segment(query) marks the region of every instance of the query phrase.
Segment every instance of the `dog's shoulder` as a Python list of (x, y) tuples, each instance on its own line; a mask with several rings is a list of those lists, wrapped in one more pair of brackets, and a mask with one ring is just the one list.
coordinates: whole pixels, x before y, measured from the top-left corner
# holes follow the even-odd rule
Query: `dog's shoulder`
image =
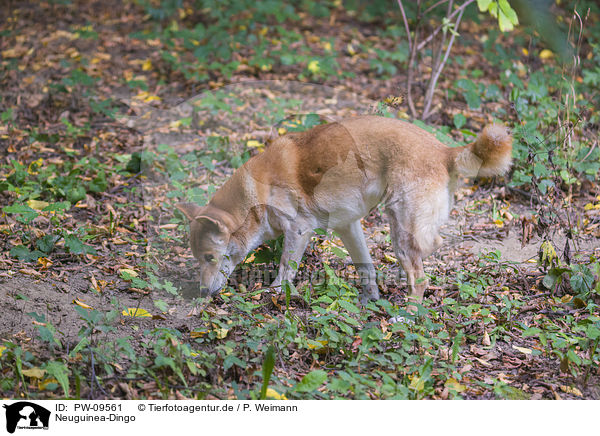
[(296, 147), (300, 149), (308, 150), (312, 151), (316, 148), (321, 149), (327, 148), (329, 144), (336, 146), (341, 145), (336, 142), (341, 139), (345, 140), (350, 136), (347, 130), (338, 122), (333, 122), (316, 126), (306, 131), (289, 133), (287, 137), (292, 140)]
[(313, 195), (315, 189), (319, 184), (326, 173), (333, 168), (344, 163), (350, 154), (354, 155), (360, 166), (364, 166), (360, 153), (356, 153), (356, 144), (350, 132), (340, 123), (334, 122), (317, 126), (307, 131), (294, 133), (287, 135), (294, 145), (295, 152), (297, 156), (295, 167), (296, 178), (303, 192), (309, 196)]

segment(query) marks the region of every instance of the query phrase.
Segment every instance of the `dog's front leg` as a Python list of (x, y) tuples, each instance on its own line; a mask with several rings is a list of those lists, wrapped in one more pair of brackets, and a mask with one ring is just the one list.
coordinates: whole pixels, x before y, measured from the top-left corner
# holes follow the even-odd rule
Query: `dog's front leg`
[(379, 291), (376, 279), (376, 272), (366, 242), (360, 221), (358, 220), (348, 226), (343, 228), (336, 228), (336, 232), (340, 235), (341, 239), (349, 253), (360, 278), (362, 287), (361, 291), (360, 300), (362, 304), (366, 304), (370, 300), (379, 300)]
[(271, 288), (278, 292), (282, 292), (282, 284), (284, 280), (291, 282), (295, 276), (301, 260), (313, 232), (309, 230), (294, 229), (290, 228), (284, 234), (284, 243), (280, 263), (279, 271), (275, 281), (271, 284)]

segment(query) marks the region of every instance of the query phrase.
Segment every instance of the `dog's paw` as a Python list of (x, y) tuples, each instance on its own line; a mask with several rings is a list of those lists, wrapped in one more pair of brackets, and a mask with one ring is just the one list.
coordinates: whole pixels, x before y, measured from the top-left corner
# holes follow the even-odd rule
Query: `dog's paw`
[(397, 316), (391, 317), (388, 322), (391, 324), (398, 323), (410, 324), (414, 324), (415, 323), (414, 320), (398, 315)]
[(366, 306), (369, 301), (376, 301), (380, 299), (380, 297), (379, 290), (377, 286), (370, 286), (363, 289), (360, 295), (360, 303), (364, 306)]

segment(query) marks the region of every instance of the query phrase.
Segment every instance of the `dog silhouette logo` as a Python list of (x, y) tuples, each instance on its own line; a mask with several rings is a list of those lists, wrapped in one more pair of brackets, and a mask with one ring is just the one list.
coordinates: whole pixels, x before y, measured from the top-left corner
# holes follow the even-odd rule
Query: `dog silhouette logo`
[(8, 405), (4, 405), (6, 417), (6, 428), (9, 433), (14, 433), (17, 428), (22, 429), (48, 429), (51, 412), (43, 407), (31, 402), (23, 401)]

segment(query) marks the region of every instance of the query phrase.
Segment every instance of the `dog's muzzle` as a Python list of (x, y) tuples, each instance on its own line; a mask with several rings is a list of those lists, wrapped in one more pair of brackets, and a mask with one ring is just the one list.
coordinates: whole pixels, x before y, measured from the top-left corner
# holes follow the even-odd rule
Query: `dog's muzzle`
[(206, 297), (210, 295), (210, 291), (208, 287), (201, 287), (199, 291), (201, 297)]

